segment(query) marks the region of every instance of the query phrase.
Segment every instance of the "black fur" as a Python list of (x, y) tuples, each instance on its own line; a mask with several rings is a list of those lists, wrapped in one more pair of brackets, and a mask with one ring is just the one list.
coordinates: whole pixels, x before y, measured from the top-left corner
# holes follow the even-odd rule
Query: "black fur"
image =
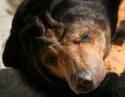
[[(51, 97), (55, 96), (63, 94), (62, 95), (66, 97), (68, 95), (69, 97), (76, 96), (69, 88), (67, 84), (63, 81), (49, 74), (48, 70), (43, 69), (44, 74), (42, 76), (34, 67), (34, 60), (27, 59), (30, 57), (33, 59), (34, 55), (26, 56), (28, 55), (24, 52), (30, 49), (28, 49), (30, 45), (28, 41), (27, 42), (27, 38), (31, 40), (34, 36), (40, 36), (38, 35), (42, 33), (37, 33), (42, 27), (43, 26), (38, 23), (42, 21), (42, 23), (46, 26), (44, 27), (51, 26), (46, 23), (47, 20), (49, 15), (55, 19), (55, 20), (59, 20), (61, 18), (57, 16), (61, 13), (68, 14), (64, 11), (67, 10), (72, 7), (74, 8), (73, 10), (69, 10), (69, 16), (65, 20), (68, 21), (73, 21), (74, 18), (70, 16), (71, 15), (77, 16), (90, 14), (89, 15), (90, 17), (96, 20), (97, 18), (101, 18), (101, 16), (107, 17), (105, 18), (106, 22), (110, 29), (110, 30), (114, 31), (116, 24), (117, 18), (117, 11), (119, 0), (25, 0), (18, 9), (13, 20), (12, 27), (9, 39), (7, 41), (3, 55), (3, 60), (5, 65), (11, 67), (13, 67), (23, 72), (22, 74), (26, 75), (27, 78), (29, 74), (30, 75), (32, 76), (27, 79), (29, 80), (31, 78), (34, 83), (38, 82), (38, 84), (33, 84), (39, 87), (36, 88), (41, 89), (40, 87), (47, 87), (46, 91), (49, 93), (47, 94), (51, 93)], [(113, 83), (115, 84), (123, 79), (124, 81), (124, 78), (118, 78), (116, 75), (112, 74), (108, 76), (107, 77), (99, 88), (92, 92), (88, 94), (84, 95), (80, 95), (78, 96), (87, 97), (124, 97), (124, 93), (125, 87), (121, 87), (110, 85), (111, 82), (115, 82)], [(76, 10), (75, 7), (78, 9), (82, 9), (82, 12), (72, 12)], [(25, 36), (29, 35), (31, 36), (25, 37), (24, 36), (24, 40), (20, 40), (23, 35), (24, 34), (28, 34)], [(23, 48), (22, 41), (25, 41), (25, 45), (28, 47), (25, 49)], [(98, 13), (98, 16), (94, 16), (95, 13)], [(62, 83), (58, 85), (54, 84), (57, 83)], [(26, 29), (28, 32), (24, 33)], [(108, 23), (109, 21), (110, 25)], [(118, 89), (120, 88), (121, 90)]]

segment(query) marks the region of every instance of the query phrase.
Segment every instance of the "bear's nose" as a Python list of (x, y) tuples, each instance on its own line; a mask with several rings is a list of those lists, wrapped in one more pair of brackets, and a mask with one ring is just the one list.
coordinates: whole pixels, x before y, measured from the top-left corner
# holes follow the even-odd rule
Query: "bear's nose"
[(93, 81), (92, 72), (88, 70), (83, 70), (85, 71), (79, 72), (77, 74), (77, 84), (78, 88), (83, 88), (85, 90), (91, 89), (93, 86)]

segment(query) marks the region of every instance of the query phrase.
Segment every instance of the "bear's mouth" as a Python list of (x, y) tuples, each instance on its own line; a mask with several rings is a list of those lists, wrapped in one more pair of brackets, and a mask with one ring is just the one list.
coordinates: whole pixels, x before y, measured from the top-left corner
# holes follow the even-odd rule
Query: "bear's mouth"
[[(71, 79), (72, 80), (68, 80), (69, 87), (70, 87), (72, 91), (76, 94), (86, 94), (91, 92), (97, 89), (102, 83), (105, 78), (105, 75), (101, 75), (101, 77), (99, 78), (95, 78), (96, 76), (97, 75), (93, 74), (93, 72), (89, 70), (85, 70), (81, 71), (75, 74), (74, 75)], [(98, 76), (100, 76), (99, 74)]]

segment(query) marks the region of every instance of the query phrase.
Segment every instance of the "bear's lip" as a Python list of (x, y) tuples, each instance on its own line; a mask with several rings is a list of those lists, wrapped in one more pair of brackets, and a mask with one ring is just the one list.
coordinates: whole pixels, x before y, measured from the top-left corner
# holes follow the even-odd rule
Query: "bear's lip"
[(74, 93), (75, 92), (77, 94), (86, 94), (91, 92), (95, 90), (98, 86), (97, 84), (97, 87), (94, 83), (92, 84), (90, 85), (92, 86), (87, 87), (79, 85), (77, 85), (75, 89), (72, 89)]
[(86, 89), (82, 87), (78, 87), (74, 89), (71, 90), (77, 95), (82, 94), (87, 94), (94, 91), (97, 87), (93, 86), (93, 87), (90, 88), (92, 89)]
[(82, 94), (86, 94), (90, 93), (94, 91), (99, 87), (100, 87), (101, 83), (99, 85), (95, 85), (93, 82), (93, 85), (89, 88), (87, 88), (80, 86), (77, 85), (76, 87), (70, 87), (73, 92), (77, 95)]
[(77, 86), (77, 90), (81, 92), (82, 95), (84, 93), (85, 94), (90, 92), (94, 90), (95, 88), (94, 84), (93, 86), (92, 86), (89, 88), (84, 87), (80, 86)]

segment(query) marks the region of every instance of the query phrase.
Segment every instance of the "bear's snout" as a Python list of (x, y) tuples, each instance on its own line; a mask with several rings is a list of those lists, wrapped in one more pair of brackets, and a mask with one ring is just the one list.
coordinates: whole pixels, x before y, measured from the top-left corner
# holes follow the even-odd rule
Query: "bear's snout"
[(79, 72), (75, 75), (76, 77), (76, 81), (78, 90), (79, 89), (83, 89), (85, 91), (90, 91), (93, 87), (94, 86), (92, 72), (89, 70), (84, 70)]

